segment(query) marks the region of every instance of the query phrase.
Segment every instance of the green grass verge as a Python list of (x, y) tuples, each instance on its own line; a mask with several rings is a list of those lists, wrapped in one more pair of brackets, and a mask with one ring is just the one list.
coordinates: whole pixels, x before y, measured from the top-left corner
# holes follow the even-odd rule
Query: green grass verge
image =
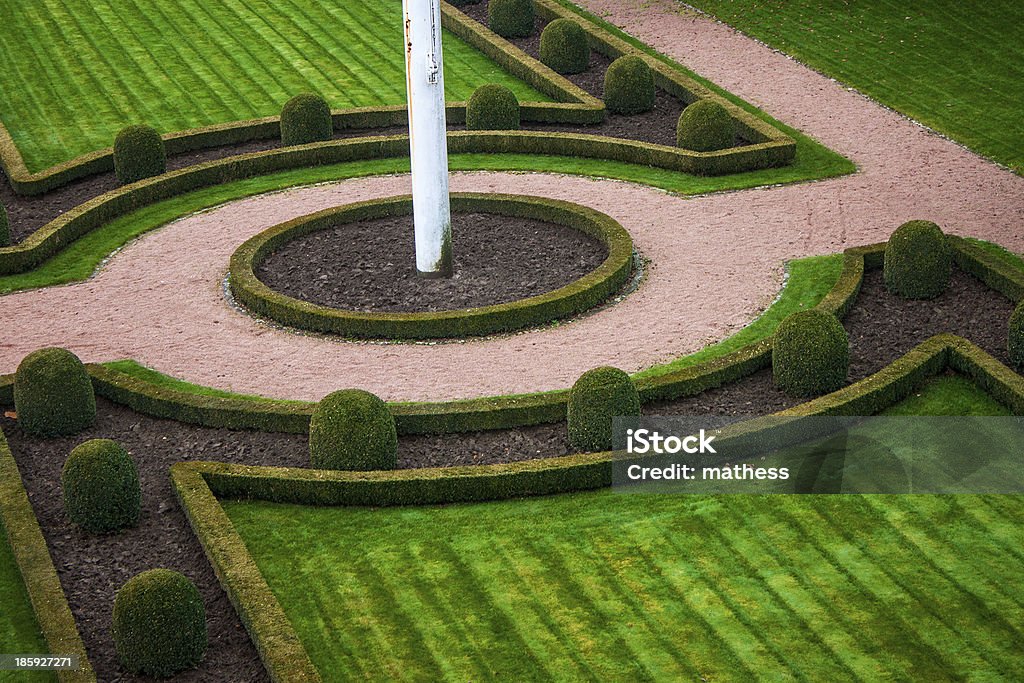
[[(0, 4), (0, 101), (4, 102), (2, 118), (31, 171), (37, 171), (83, 154), (110, 146), (118, 129), (130, 123), (148, 123), (163, 132), (275, 115), (290, 97), (302, 91), (319, 92), (333, 108), (404, 104), (406, 95), (401, 3), (397, 0), (362, 3), (324, 3), (311, 0), (226, 0), (218, 2), (138, 0), (118, 5), (57, 0), (15, 0)], [(451, 101), (466, 101), (478, 85), (495, 81), (511, 88), (523, 102), (551, 100), (516, 78), (460, 39), (444, 31), (446, 97)]]
[(1024, 593), (1016, 576), (1024, 530), (1017, 521), (1024, 512), (1024, 498), (955, 496), (629, 496), (606, 491), (485, 504), (383, 509), (317, 508), (253, 502), (225, 502), (226, 510), (325, 680), (401, 677), (428, 680), (536, 680), (541, 678), (618, 680), (851, 679), (995, 679), (1022, 666), (1019, 643)]
[(688, 3), (747, 33), (985, 155), (1024, 174), (1024, 128), (1020, 124), (1020, 104), (1024, 98), (1024, 7), (1018, 0), (993, 0), (982, 3), (967, 3), (954, 0), (928, 0), (911, 5), (893, 0), (853, 3), (842, 0), (687, 0)]
[[(11, 654), (48, 654), (48, 647), (43, 637), (34, 613), (22, 578), (9, 544), (5, 528), (0, 521), (0, 601), (3, 605), (3, 609), (0, 613), (0, 653)], [(0, 671), (0, 680), (37, 681), (56, 681), (55, 673), (42, 671), (20, 672)]]
[[(396, 158), (354, 162), (329, 166), (299, 169), (213, 186), (149, 206), (117, 219), (77, 240), (57, 255), (30, 272), (0, 277), (0, 294), (20, 290), (68, 283), (88, 278), (103, 259), (131, 239), (184, 215), (240, 198), (296, 186), (372, 175), (409, 172), (409, 160)], [(851, 170), (849, 162), (820, 146), (809, 143), (798, 146), (797, 161), (790, 166), (718, 177), (692, 176), (649, 167), (609, 161), (548, 156), (475, 154), (469, 155), (453, 155), (450, 159), (451, 170), (502, 170), (532, 172), (550, 172), (609, 178), (634, 182), (685, 195), (693, 195), (841, 175)]]
[(924, 415), (947, 416), (1010, 416), (1013, 412), (980, 388), (968, 378), (958, 375), (943, 375), (934, 378), (909, 397), (880, 413), (885, 416), (903, 416)]

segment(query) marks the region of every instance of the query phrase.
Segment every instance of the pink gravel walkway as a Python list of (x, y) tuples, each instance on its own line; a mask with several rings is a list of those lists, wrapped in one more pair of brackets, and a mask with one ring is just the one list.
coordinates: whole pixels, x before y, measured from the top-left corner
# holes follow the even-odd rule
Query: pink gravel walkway
[(559, 198), (585, 204), (615, 217), (631, 232), (639, 250), (653, 262), (647, 282), (622, 303), (564, 326), (500, 338), (434, 345), (348, 343), (276, 330), (229, 308), (221, 289), (228, 256), (246, 238), (282, 220), (340, 204), (410, 191), (408, 177), (361, 179), (246, 199), (171, 223), (128, 246), (89, 282), (3, 296), (2, 308), (8, 334), (0, 346), (0, 373), (12, 372), (23, 355), (44, 345), (67, 346), (88, 362), (130, 357), (166, 373), (200, 384), (282, 398), (316, 399), (339, 387), (363, 387), (391, 400), (435, 400), (562, 388), (588, 368), (609, 363), (631, 372), (694, 351), (741, 328), (766, 307), (781, 287), (783, 261), (885, 239), (895, 226), (910, 218), (928, 218), (957, 234), (983, 237), (1024, 252), (1024, 180), (717, 23), (681, 13), (667, 0), (641, 4), (618, 0), (588, 0), (582, 4), (705, 76), (854, 160), (861, 172), (835, 180), (686, 199), (626, 183), (549, 175), (488, 173), (456, 174), (451, 185), (454, 191), (499, 191)]

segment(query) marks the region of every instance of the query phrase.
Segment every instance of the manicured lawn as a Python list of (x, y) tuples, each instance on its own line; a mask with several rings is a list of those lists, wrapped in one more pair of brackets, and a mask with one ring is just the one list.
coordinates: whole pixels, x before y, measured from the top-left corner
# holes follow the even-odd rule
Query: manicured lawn
[[(41, 634), (23, 582), (9, 545), (4, 527), (0, 524), (0, 610), (0, 653), (9, 654), (48, 654), (48, 648)], [(0, 671), (0, 680), (51, 681), (57, 678), (50, 672), (20, 672)]]
[[(118, 129), (131, 123), (147, 123), (164, 132), (277, 114), (286, 100), (302, 91), (317, 91), (335, 108), (400, 104), (405, 101), (401, 0), (323, 3), (318, 0), (221, 0), (217, 2), (146, 0), (80, 2), (76, 0), (10, 0), (0, 4), (0, 114), (32, 172), (110, 145)], [(516, 79), (466, 43), (446, 32), (444, 36), (446, 97), (453, 101), (465, 101), (478, 85), (497, 81), (512, 88), (521, 101), (548, 101), (546, 97)]]
[(907, 416), (920, 415), (943, 416), (1010, 416), (1011, 411), (977, 386), (969, 379), (959, 375), (943, 375), (933, 379), (905, 400), (883, 411), (880, 415), (891, 416)]
[(1024, 591), (1017, 576), (1022, 557), (1024, 498), (1017, 496), (689, 496), (623, 495), (606, 491), (489, 504), (387, 509), (318, 508), (234, 501), (225, 506), (325, 680), (536, 680), (551, 677), (562, 680), (712, 680), (999, 679), (1023, 668)]
[(851, 3), (845, 0), (686, 0), (691, 4), (899, 111), (951, 137), (982, 154), (1024, 173), (1024, 129), (1019, 108), (1024, 100), (1024, 4), (1016, 0), (991, 0), (984, 2), (964, 2), (957, 0), (928, 0), (912, 3), (884, 0)]

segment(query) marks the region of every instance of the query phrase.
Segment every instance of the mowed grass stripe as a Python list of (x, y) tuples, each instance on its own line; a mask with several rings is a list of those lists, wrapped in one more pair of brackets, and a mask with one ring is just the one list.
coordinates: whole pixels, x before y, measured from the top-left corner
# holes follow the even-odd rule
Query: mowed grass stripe
[[(953, 636), (952, 641), (959, 644), (953, 646), (947, 645), (947, 649), (956, 649), (960, 659), (970, 660), (970, 665), (973, 670), (999, 671), (1002, 667), (1001, 654), (993, 652), (983, 638), (979, 639), (979, 631), (988, 631), (990, 626), (983, 617), (969, 627), (964, 624), (954, 608), (952, 614), (948, 607), (964, 604), (963, 590), (956, 585), (948, 586), (945, 581), (930, 581), (926, 587), (918, 584), (918, 558), (907, 552), (906, 544), (898, 542), (888, 544), (884, 562), (871, 547), (875, 544), (852, 535), (848, 526), (849, 519), (837, 519), (837, 515), (824, 506), (820, 506), (815, 511), (819, 518), (840, 538), (857, 547), (860, 554), (880, 573), (879, 580), (894, 587), (900, 594), (907, 607), (927, 613), (930, 630), (936, 627)], [(899, 534), (898, 530), (890, 526), (881, 528), (882, 532)], [(912, 570), (905, 574), (896, 570), (894, 566)]]

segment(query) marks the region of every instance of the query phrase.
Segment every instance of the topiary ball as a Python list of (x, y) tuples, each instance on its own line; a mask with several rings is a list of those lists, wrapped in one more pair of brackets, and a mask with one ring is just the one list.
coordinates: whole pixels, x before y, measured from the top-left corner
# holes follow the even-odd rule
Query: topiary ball
[(626, 55), (616, 59), (606, 70), (604, 84), (604, 99), (608, 112), (629, 115), (646, 112), (653, 108), (655, 99), (655, 85), (652, 71), (644, 59), (635, 55)]
[(505, 38), (524, 38), (529, 36), (533, 33), (535, 21), (534, 9), (532, 0), (489, 0), (487, 9), (488, 17), (488, 26), (493, 32)]
[(1009, 319), (1008, 330), (1008, 353), (1012, 366), (1019, 372), (1024, 372), (1024, 299), (1015, 308)]
[(628, 374), (614, 367), (602, 366), (585, 372), (574, 384), (570, 391), (567, 406), (567, 425), (570, 444), (573, 449), (583, 452), (605, 451), (612, 449), (612, 418), (616, 416), (640, 416), (640, 402), (637, 389)]
[(61, 480), (65, 510), (72, 521), (91, 533), (105, 533), (137, 525), (140, 510), (141, 491), (137, 469), (127, 451), (117, 442), (107, 439), (93, 439), (79, 445), (72, 450), (63, 467)]
[(144, 125), (133, 125), (122, 129), (115, 138), (113, 149), (113, 158), (116, 177), (123, 184), (129, 184), (147, 178), (165, 173), (167, 167), (164, 140), (154, 128)]
[(541, 32), (539, 51), (540, 61), (555, 71), (562, 74), (577, 74), (587, 70), (590, 57), (590, 49), (586, 33), (577, 22), (564, 18), (559, 18), (549, 23)]
[(195, 585), (182, 574), (166, 569), (152, 569), (141, 573), (128, 580), (118, 591), (114, 600), (112, 633), (116, 652), (123, 667), (133, 673), (159, 677), (166, 677), (195, 666), (202, 660), (207, 648), (207, 631), (205, 609), (202, 597)]
[(11, 235), (8, 215), (6, 209), (3, 204), (0, 204), (0, 247), (5, 247), (11, 245)]
[(944, 292), (950, 280), (952, 264), (952, 253), (946, 237), (938, 225), (930, 221), (914, 220), (903, 224), (892, 233), (885, 248), (883, 273), (886, 287), (890, 293), (910, 299), (932, 299)]
[(280, 127), (282, 144), (286, 146), (299, 145), (329, 140), (333, 137), (333, 126), (330, 108), (324, 98), (312, 93), (302, 93), (293, 97), (284, 105), (280, 117)]
[(733, 119), (721, 104), (712, 100), (699, 100), (692, 103), (685, 108), (678, 119), (676, 137), (678, 147), (699, 152), (709, 152), (733, 147), (735, 135)]
[(16, 370), (14, 382), (14, 400), (18, 423), (25, 432), (45, 436), (53, 436), (74, 434), (92, 425), (96, 415), (95, 395), (91, 380), (82, 362), (70, 351), (60, 348), (44, 348), (31, 353), (23, 359)]
[(471, 96), (466, 108), (466, 126), (468, 130), (518, 130), (520, 126), (520, 109), (518, 100), (513, 92), (507, 87), (497, 84), (486, 84), (477, 88)]
[(779, 324), (773, 339), (772, 364), (774, 383), (788, 394), (799, 397), (812, 396), (832, 392), (845, 384), (849, 367), (849, 346), (847, 333), (837, 318), (830, 313), (816, 309), (792, 313)]
[(348, 389), (332, 393), (322, 399), (315, 409), (311, 418), (309, 434), (309, 444), (312, 467), (319, 469), (352, 470), (383, 470), (394, 469), (397, 465), (397, 433), (394, 418), (386, 404), (374, 394), (359, 389)]

